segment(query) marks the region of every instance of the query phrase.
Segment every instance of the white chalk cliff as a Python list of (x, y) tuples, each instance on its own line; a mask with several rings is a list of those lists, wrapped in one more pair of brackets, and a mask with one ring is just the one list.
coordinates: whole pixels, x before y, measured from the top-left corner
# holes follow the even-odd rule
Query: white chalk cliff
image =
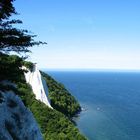
[(34, 65), (34, 69), (32, 71), (28, 70), (29, 71), (25, 73), (25, 76), (26, 82), (30, 84), (32, 88), (34, 95), (35, 93), (36, 99), (37, 99), (44, 103), (49, 107), (52, 108), (50, 104), (50, 102), (47, 96), (48, 94), (48, 89), (46, 83), (46, 82), (42, 76), (41, 75), (41, 74), (36, 65)]

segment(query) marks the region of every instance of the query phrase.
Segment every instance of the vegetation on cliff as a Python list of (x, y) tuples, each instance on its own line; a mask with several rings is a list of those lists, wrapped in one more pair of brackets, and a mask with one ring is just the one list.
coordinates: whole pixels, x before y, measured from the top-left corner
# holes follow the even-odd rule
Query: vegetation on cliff
[(21, 97), (24, 103), (32, 112), (38, 123), (40, 127), (45, 140), (82, 140), (86, 140), (86, 138), (82, 135), (79, 132), (79, 131), (74, 125), (66, 116), (59, 112), (54, 109), (51, 109), (48, 107), (43, 103), (35, 99), (35, 97), (29, 85), (25, 83), (22, 82), (21, 84), (19, 81), (18, 86), (18, 90), (17, 92)]
[(64, 85), (58, 82), (52, 78), (52, 77), (47, 74), (43, 72), (41, 72), (42, 75), (45, 79), (46, 80), (49, 92), (49, 96), (51, 103), (52, 107), (66, 115), (66, 116), (71, 117), (73, 116), (81, 110), (80, 104), (78, 102), (70, 93), (64, 86)]
[(7, 80), (15, 84), (16, 86), (11, 85), (7, 86), (2, 84), (2, 79), (0, 82), (0, 90), (5, 91), (11, 90), (19, 96), (20, 96), (25, 106), (31, 110), (39, 125), (45, 140), (86, 140), (86, 138), (82, 135), (80, 134), (79, 130), (75, 126), (70, 120), (68, 120), (70, 119), (60, 112), (54, 109), (51, 109), (48, 107), (43, 103), (37, 100), (36, 100), (35, 96), (32, 91), (31, 87), (25, 81), (24, 75), (22, 70), (21, 69), (21, 65), (23, 65), (25, 61), (24, 61), (19, 57), (14, 55), (12, 56), (6, 55), (2, 55), (1, 54), (0, 59), (5, 61), (0, 61), (1, 64), (3, 64), (3, 69), (0, 68), (0, 77), (3, 77), (3, 80)]

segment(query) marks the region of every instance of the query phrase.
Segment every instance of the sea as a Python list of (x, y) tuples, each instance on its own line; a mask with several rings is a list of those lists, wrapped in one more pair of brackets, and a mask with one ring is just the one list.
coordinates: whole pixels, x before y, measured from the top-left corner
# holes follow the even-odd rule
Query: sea
[(118, 72), (112, 71), (114, 72), (108, 71), (110, 72), (96, 71), (47, 71), (46, 69), (45, 73), (46, 72), (52, 76), (58, 81), (64, 84), (66, 88), (70, 91), (72, 95), (74, 95), (81, 105), (82, 107), (82, 112), (78, 116), (73, 118), (77, 126), (82, 133), (90, 140), (140, 140), (140, 72)]

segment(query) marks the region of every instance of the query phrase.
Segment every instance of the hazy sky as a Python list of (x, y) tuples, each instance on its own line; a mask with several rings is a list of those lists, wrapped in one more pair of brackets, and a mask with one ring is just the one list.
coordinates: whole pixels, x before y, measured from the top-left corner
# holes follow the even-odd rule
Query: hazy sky
[(24, 24), (23, 23), (22, 27), (29, 30), (38, 35), (37, 39), (39, 39), (48, 43), (47, 47), (36, 47), (32, 49), (31, 60), (38, 63), (39, 68), (58, 68), (62, 69), (66, 68), (87, 69), (135, 69), (140, 70), (140, 0), (16, 0), (14, 4), (16, 8), (20, 15), (15, 17), (22, 19)]

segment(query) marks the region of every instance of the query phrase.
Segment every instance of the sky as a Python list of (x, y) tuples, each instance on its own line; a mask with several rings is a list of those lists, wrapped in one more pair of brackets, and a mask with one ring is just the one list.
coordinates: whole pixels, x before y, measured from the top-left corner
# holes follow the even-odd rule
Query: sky
[(47, 42), (47, 46), (43, 46), (37, 47), (32, 48), (29, 60), (36, 62), (39, 68), (54, 69), (103, 69), (136, 70), (140, 70), (140, 0), (16, 0), (14, 3), (16, 10), (21, 15), (14, 16), (12, 17), (21, 19), (23, 21), (23, 25), (18, 26), (27, 29), (38, 36), (36, 39)]

